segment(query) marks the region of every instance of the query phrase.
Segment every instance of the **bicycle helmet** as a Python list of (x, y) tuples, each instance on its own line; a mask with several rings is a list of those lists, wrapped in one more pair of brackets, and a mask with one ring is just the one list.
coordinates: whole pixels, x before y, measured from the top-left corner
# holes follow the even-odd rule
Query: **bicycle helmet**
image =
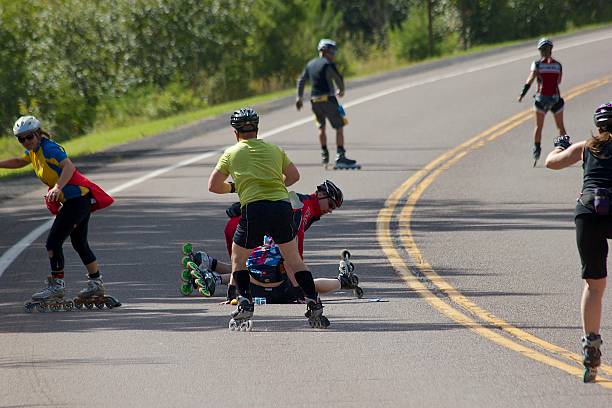
[(330, 54), (335, 54), (336, 50), (337, 50), (337, 46), (336, 42), (330, 39), (321, 39), (318, 44), (318, 51), (324, 51), (332, 53)]
[(343, 194), (341, 190), (332, 182), (330, 180), (326, 180), (325, 182), (317, 186), (317, 192), (322, 192), (328, 197), (333, 200), (337, 208), (341, 207), (343, 200)]
[(242, 108), (233, 112), (230, 120), (231, 126), (239, 132), (243, 133), (247, 132), (258, 131), (259, 118), (258, 114), (251, 108)]
[(14, 136), (18, 136), (32, 133), (40, 129), (40, 122), (33, 116), (21, 116), (15, 123), (13, 129)]
[(539, 50), (540, 50), (545, 47), (549, 47), (552, 48), (553, 46), (553, 44), (551, 40), (547, 38), (541, 38), (538, 43), (537, 48)]
[(595, 126), (605, 131), (612, 131), (612, 100), (611, 102), (605, 103), (596, 108), (594, 115), (594, 122)]

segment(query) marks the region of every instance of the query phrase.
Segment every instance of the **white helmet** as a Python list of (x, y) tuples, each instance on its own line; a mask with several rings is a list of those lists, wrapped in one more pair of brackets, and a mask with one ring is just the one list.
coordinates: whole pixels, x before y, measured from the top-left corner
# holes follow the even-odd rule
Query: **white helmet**
[(13, 129), (14, 136), (18, 136), (24, 134), (28, 134), (40, 129), (40, 121), (33, 116), (21, 116), (15, 123)]
[(541, 38), (539, 41), (537, 46), (538, 50), (542, 49), (544, 47), (548, 47), (552, 48), (553, 46), (553, 44), (551, 40), (547, 38)]
[(333, 53), (337, 49), (337, 45), (336, 42), (330, 39), (321, 39), (318, 44), (318, 51), (329, 51)]

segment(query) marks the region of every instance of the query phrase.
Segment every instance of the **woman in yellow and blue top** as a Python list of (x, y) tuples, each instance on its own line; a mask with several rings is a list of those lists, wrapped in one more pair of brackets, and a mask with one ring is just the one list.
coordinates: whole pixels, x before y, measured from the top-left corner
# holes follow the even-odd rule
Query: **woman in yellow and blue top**
[(0, 168), (20, 168), (30, 164), (39, 179), (50, 188), (44, 198), (50, 211), (56, 216), (48, 236), (46, 243), (51, 269), (51, 275), (48, 279), (48, 287), (32, 295), (32, 301), (47, 304), (57, 303), (63, 300), (65, 287), (64, 280), (64, 266), (63, 243), (69, 236), (73, 247), (80, 257), (87, 270), (89, 279), (87, 288), (79, 292), (79, 298), (84, 299), (104, 296), (104, 285), (101, 278), (96, 258), (89, 246), (87, 236), (91, 212), (111, 205), (114, 200), (100, 188), (78, 172), (63, 147), (51, 139), (49, 134), (41, 129), (40, 123), (34, 116), (22, 116), (16, 122), (13, 129), (14, 134), (25, 149), (23, 156), (1, 161)]

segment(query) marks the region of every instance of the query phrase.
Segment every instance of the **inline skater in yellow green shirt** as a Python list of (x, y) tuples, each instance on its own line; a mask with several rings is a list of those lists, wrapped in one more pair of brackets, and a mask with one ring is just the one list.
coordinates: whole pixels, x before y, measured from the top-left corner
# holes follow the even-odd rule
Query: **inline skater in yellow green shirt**
[[(219, 160), (209, 179), (209, 191), (220, 194), (237, 192), (241, 207), (241, 217), (233, 239), (231, 260), (232, 264), (232, 278), (239, 294), (237, 310), (233, 311), (229, 326), (230, 330), (251, 330), (252, 326), (251, 318), (254, 310), (250, 288), (249, 272), (246, 267), (246, 262), (253, 249), (261, 244), (265, 235), (271, 236), (278, 245), (282, 254), (287, 273), (292, 274), (306, 295), (307, 305), (306, 316), (312, 328), (327, 328), (330, 322), (323, 314), (323, 306), (318, 296), (312, 275), (300, 257), (296, 235), (299, 227), (294, 225), (292, 208), (287, 187), (298, 181), (300, 177), (299, 172), (283, 150), (277, 146), (257, 138), (259, 121), (259, 117), (255, 111), (249, 108), (244, 108), (234, 112), (230, 121), (237, 143), (226, 150)], [(233, 182), (225, 182), (231, 175)]]

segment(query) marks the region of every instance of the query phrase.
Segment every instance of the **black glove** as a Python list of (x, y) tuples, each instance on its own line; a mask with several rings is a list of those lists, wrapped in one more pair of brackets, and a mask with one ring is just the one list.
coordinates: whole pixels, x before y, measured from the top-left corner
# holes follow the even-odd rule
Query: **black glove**
[(564, 136), (559, 136), (555, 138), (554, 143), (555, 148), (560, 148), (564, 150), (570, 147), (572, 143), (571, 143), (569, 135), (562, 135)]
[(300, 111), (303, 106), (303, 102), (301, 98), (298, 98), (296, 101), (295, 105), (297, 110)]
[(227, 294), (227, 300), (230, 301), (237, 298), (237, 290), (236, 286), (232, 285), (228, 285)]

